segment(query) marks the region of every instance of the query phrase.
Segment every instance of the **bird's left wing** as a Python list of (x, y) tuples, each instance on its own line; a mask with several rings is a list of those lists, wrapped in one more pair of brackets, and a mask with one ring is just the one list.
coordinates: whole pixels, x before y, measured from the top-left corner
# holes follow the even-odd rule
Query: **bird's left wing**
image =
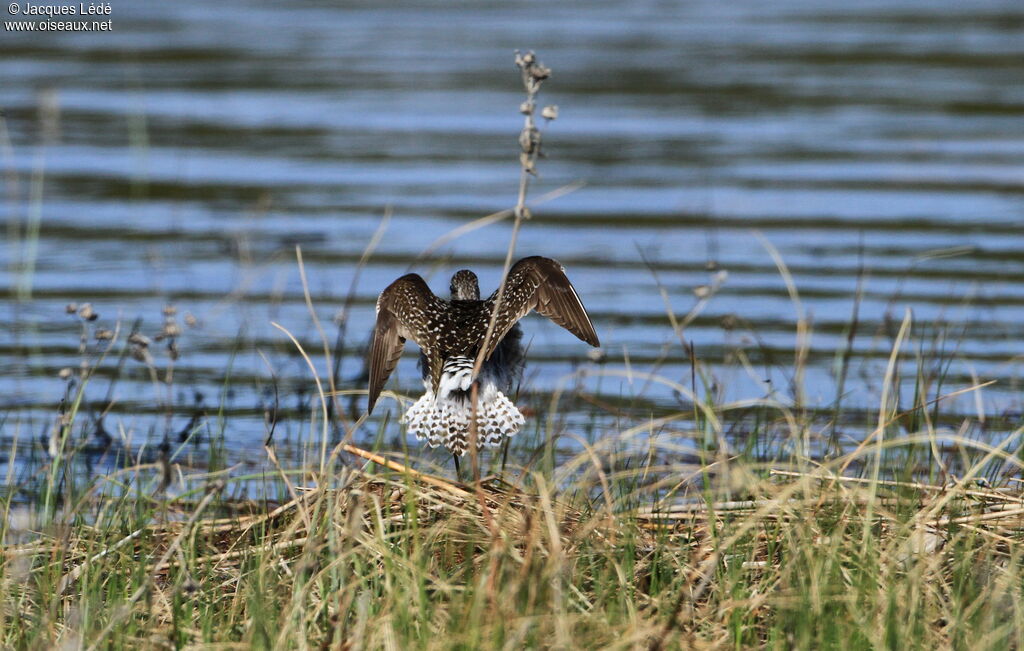
[(432, 293), (425, 281), (418, 274), (408, 274), (396, 280), (381, 293), (377, 302), (377, 315), (369, 357), (369, 395), (367, 413), (371, 413), (382, 389), (401, 357), (406, 339), (411, 339), (427, 352), (436, 346), (436, 333), (430, 326), (432, 315), (443, 313), (444, 301)]

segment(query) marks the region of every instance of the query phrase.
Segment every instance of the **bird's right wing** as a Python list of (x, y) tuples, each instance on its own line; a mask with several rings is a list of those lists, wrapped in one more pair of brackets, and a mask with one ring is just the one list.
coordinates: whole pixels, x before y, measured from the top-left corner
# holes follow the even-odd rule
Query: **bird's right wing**
[(396, 280), (381, 293), (377, 302), (377, 315), (369, 357), (369, 396), (367, 413), (371, 413), (382, 389), (401, 357), (406, 339), (412, 339), (426, 352), (435, 347), (437, 336), (430, 326), (432, 315), (443, 313), (444, 302), (433, 294), (424, 280), (418, 274), (408, 274)]
[[(498, 344), (516, 322), (532, 310), (536, 311), (564, 328), (591, 346), (600, 347), (598, 336), (584, 307), (562, 266), (551, 258), (532, 256), (520, 260), (510, 268), (506, 279), (501, 308), (495, 321), (495, 327), (485, 358), (490, 356)], [(487, 301), (489, 305), (488, 317), (497, 302), (497, 291)]]

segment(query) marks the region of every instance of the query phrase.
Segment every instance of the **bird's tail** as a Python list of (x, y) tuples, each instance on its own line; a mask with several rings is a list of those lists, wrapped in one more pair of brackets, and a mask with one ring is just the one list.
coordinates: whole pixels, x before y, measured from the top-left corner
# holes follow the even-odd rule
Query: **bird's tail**
[[(426, 391), (406, 413), (403, 419), (412, 433), (432, 447), (444, 444), (453, 454), (461, 456), (468, 450), (473, 407), (471, 394), (473, 358), (456, 357), (446, 361), (437, 393), (433, 391), (428, 379)], [(516, 434), (525, 422), (523, 415), (509, 399), (488, 378), (481, 378), (476, 407), (477, 439), (479, 448), (498, 446), (507, 438)]]

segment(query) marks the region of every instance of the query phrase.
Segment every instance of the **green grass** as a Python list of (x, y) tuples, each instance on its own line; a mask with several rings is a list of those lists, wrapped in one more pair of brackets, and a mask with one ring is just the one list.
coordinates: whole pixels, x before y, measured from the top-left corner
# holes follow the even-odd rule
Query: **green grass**
[[(1014, 460), (1010, 453), (962, 440), (981, 456), (963, 479), (943, 487), (890, 479), (836, 478), (848, 455), (801, 470), (777, 470), (719, 453), (701, 468), (668, 462), (677, 451), (669, 436), (640, 450), (626, 434), (619, 440), (606, 439), (558, 467), (554, 476), (524, 468), (508, 472), (516, 487), (496, 482), (462, 485), (394, 465), (389, 469), (372, 462), (359, 471), (339, 462), (346, 449), (334, 448), (322, 476), (318, 466), (258, 481), (264, 499), (240, 498), (234, 486), (253, 477), (185, 477), (192, 490), (171, 498), (157, 491), (160, 469), (142, 466), (63, 490), (56, 510), (5, 499), (4, 558), (0, 571), (3, 648), (186, 646), (281, 648), (422, 648), (537, 647), (690, 648), (695, 646), (799, 648), (1019, 648), (1024, 630), (1024, 574), (1019, 563), (1024, 535), (1020, 493), (980, 486), (973, 478), (994, 461)], [(893, 460), (924, 440), (924, 436), (896, 438), (855, 452), (870, 461), (877, 449)]]

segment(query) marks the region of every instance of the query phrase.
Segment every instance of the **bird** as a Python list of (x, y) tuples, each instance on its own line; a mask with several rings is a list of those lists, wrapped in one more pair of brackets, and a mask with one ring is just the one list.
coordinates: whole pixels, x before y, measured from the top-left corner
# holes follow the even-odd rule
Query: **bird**
[[(397, 279), (382, 291), (376, 303), (376, 318), (369, 353), (368, 415), (372, 411), (387, 380), (397, 365), (409, 338), (420, 347), (420, 364), (425, 392), (402, 417), (409, 431), (432, 447), (443, 445), (453, 454), (458, 477), (460, 457), (469, 451), (474, 410), (473, 387), (476, 383), (476, 434), (478, 448), (495, 447), (518, 432), (526, 419), (506, 394), (521, 376), (525, 361), (519, 320), (534, 310), (592, 346), (600, 347), (599, 338), (584, 306), (561, 264), (548, 257), (534, 256), (519, 259), (508, 271), (499, 305), (499, 290), (481, 300), (477, 275), (467, 269), (458, 270), (451, 278), (449, 301), (434, 294), (421, 276), (412, 272)], [(484, 346), (492, 316), (494, 325), (477, 378), (473, 375), (476, 359)]]

